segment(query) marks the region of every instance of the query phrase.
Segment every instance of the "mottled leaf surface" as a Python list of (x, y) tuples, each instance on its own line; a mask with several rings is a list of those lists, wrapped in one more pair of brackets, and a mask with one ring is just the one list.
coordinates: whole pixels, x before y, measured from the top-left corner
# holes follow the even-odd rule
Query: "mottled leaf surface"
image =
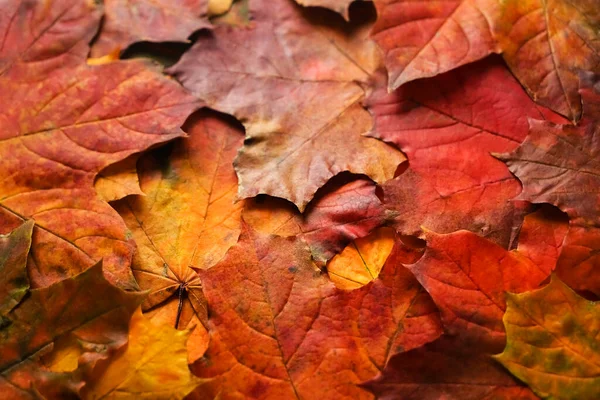
[(129, 266), (134, 247), (120, 218), (108, 205), (97, 197), (92, 185), (96, 174), (105, 167), (153, 145), (183, 135), (179, 127), (197, 104), (177, 83), (163, 76), (146, 61), (121, 61), (95, 66), (86, 66), (87, 43), (96, 31), (100, 14), (92, 3), (82, 0), (60, 0), (47, 7), (47, 3), (39, 1), (4, 1), (0, 13), (11, 20), (3, 20), (0, 39), (4, 45), (0, 51), (0, 92), (12, 94), (0, 97), (0, 231), (5, 233), (22, 224), (24, 219), (33, 218), (36, 223), (28, 269), (33, 287), (45, 286), (76, 274), (103, 258), (107, 278), (125, 288), (136, 288)]
[(214, 379), (199, 387), (196, 393), (198, 398), (231, 397), (354, 399), (373, 398), (370, 394), (354, 385), (377, 375), (392, 354), (417, 347), (438, 337), (440, 332), (437, 314), (429, 298), (407, 270), (391, 255), (378, 280), (351, 292), (339, 291), (311, 261), (308, 249), (301, 240), (260, 234), (246, 226), (237, 245), (232, 247), (222, 262), (207, 271), (198, 270), (209, 305), (211, 344), (205, 356), (192, 369), (199, 376)]
[(579, 296), (553, 275), (551, 282), (541, 289), (525, 293), (507, 295), (507, 311), (504, 317), (504, 323), (507, 334), (507, 343), (503, 353), (494, 357), (519, 379), (525, 382), (542, 398), (590, 400), (600, 397), (600, 362), (598, 355), (599, 310), (597, 303), (588, 301)]
[(246, 126), (247, 141), (235, 160), (235, 166), (239, 181), (238, 197), (243, 198), (252, 197), (262, 193), (289, 200), (303, 211), (317, 190), (332, 177), (344, 171), (367, 175), (378, 183), (390, 179), (404, 158), (401, 153), (379, 141), (361, 136), (371, 129), (372, 122), (368, 112), (360, 105), (365, 93), (359, 83), (366, 83), (380, 61), (376, 47), (368, 38), (369, 23), (350, 26), (329, 22), (331, 26), (306, 18), (300, 7), (287, 0), (256, 0), (249, 4), (254, 23), (244, 30), (222, 25), (215, 28), (213, 34), (201, 37), (171, 70), (182, 83), (211, 108), (234, 115)]
[(191, 332), (178, 330), (166, 325), (156, 325), (142, 315), (140, 308), (132, 316), (129, 331), (129, 340), (126, 346), (113, 356), (106, 360), (107, 365), (97, 371), (86, 389), (86, 399), (129, 399), (150, 398), (164, 400), (178, 400), (183, 398), (202, 382), (189, 371), (186, 342)]

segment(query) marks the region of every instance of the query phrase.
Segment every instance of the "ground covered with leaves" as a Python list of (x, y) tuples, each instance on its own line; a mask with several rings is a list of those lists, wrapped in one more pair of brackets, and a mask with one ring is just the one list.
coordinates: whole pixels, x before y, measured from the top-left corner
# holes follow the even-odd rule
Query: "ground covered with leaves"
[(400, 399), (404, 400), (555, 399), (600, 400), (600, 221), (600, 74), (600, 4), (595, 0), (373, 0), (236, 0), (0, 0), (0, 398), (5, 399)]

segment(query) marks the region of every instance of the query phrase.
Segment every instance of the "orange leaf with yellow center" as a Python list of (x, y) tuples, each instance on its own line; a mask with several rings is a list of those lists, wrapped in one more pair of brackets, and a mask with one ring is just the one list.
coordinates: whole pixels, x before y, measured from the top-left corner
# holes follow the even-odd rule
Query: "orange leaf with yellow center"
[(139, 180), (137, 172), (137, 162), (140, 156), (135, 154), (117, 163), (111, 165), (100, 172), (95, 180), (94, 185), (96, 191), (102, 199), (109, 202), (119, 200), (130, 195), (144, 195), (139, 185)]
[(234, 204), (237, 181), (232, 165), (232, 161), (243, 140), (243, 134), (237, 126), (212, 113), (204, 111), (194, 115), (188, 124), (189, 137), (177, 141), (163, 149), (142, 158), (139, 162), (141, 187), (146, 196), (128, 197), (114, 205), (132, 232), (138, 246), (138, 251), (133, 261), (133, 272), (141, 288), (150, 292), (143, 306), (153, 320), (181, 328), (197, 326), (189, 341), (190, 362), (202, 355), (207, 345), (206, 331), (203, 326), (206, 322), (206, 307), (199, 278), (190, 267), (207, 268), (219, 261), (238, 237), (242, 204)]
[(182, 399), (203, 381), (195, 376), (189, 371), (186, 343), (191, 332), (178, 330), (166, 325), (156, 325), (142, 315), (139, 308), (131, 318), (129, 329), (129, 341), (126, 346), (106, 361), (106, 365), (100, 365), (86, 386), (84, 399), (129, 399), (150, 398), (160, 400), (171, 400)]

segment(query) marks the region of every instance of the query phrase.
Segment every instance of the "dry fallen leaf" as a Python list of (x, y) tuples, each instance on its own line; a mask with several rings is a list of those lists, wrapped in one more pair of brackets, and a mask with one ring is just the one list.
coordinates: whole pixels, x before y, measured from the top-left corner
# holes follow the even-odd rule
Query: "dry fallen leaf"
[(32, 287), (46, 286), (79, 273), (104, 258), (105, 273), (111, 281), (125, 288), (137, 288), (129, 268), (134, 246), (120, 217), (104, 202), (98, 198), (92, 186), (96, 174), (105, 167), (153, 145), (184, 135), (179, 127), (197, 104), (176, 82), (161, 75), (156, 68), (141, 60), (121, 61), (94, 66), (85, 65), (88, 45), (98, 26), (101, 11), (91, 2), (83, 0), (57, 0), (48, 8), (46, 2), (7, 0), (0, 4), (0, 14), (11, 17), (0, 37), (4, 46), (0, 52), (0, 90), (11, 95), (0, 98), (0, 228), (5, 233), (22, 224), (25, 218), (33, 218), (35, 224), (29, 270)]
[(507, 311), (504, 317), (504, 323), (507, 334), (507, 343), (503, 353), (494, 357), (518, 378), (526, 383), (542, 398), (572, 400), (594, 400), (600, 397), (600, 384), (597, 347), (599, 326), (599, 312), (597, 304), (586, 300), (579, 296), (557, 278), (553, 276), (549, 284), (542, 288), (531, 292), (507, 295)]
[(505, 335), (501, 320), (505, 310), (505, 292), (522, 292), (536, 288), (548, 277), (555, 266), (567, 225), (565, 219), (549, 222), (538, 214), (546, 211), (542, 210), (526, 218), (521, 231), (521, 240), (517, 249), (509, 251), (472, 233), (463, 231), (442, 235), (426, 231), (427, 248), (422, 258), (414, 264), (405, 266), (410, 270), (429, 293), (440, 310), (442, 320), (446, 332), (453, 335), (459, 335), (461, 340), (489, 353), (498, 352), (504, 345)]
[(532, 120), (529, 134), (524, 142), (513, 153), (498, 155), (523, 184), (523, 191), (519, 198), (536, 203), (548, 202), (555, 205), (568, 214), (570, 219), (570, 228), (556, 273), (575, 290), (588, 290), (600, 295), (600, 278), (594, 270), (600, 261), (596, 255), (600, 245), (599, 237), (600, 217), (597, 204), (600, 191), (600, 165), (595, 158), (600, 149), (598, 142), (600, 109), (600, 93), (597, 88), (598, 76), (591, 74), (582, 74), (581, 93), (584, 103), (584, 116), (579, 126), (565, 125), (558, 125), (548, 122)]
[(506, 62), (519, 81), (536, 101), (558, 112), (574, 122), (581, 118), (581, 99), (578, 93), (579, 84), (578, 71), (593, 71), (600, 74), (600, 10), (596, 0), (503, 0), (501, 4), (501, 19), (497, 26), (499, 41)]
[(229, 26), (217, 26), (211, 36), (202, 36), (170, 71), (191, 91), (210, 107), (233, 115), (245, 125), (247, 141), (234, 162), (239, 181), (238, 197), (245, 198), (264, 193), (289, 200), (303, 211), (317, 190), (335, 175), (345, 171), (367, 175), (377, 182), (382, 182), (392, 177), (398, 165), (405, 159), (401, 153), (379, 141), (361, 136), (372, 128), (371, 118), (361, 105), (364, 93), (360, 83), (366, 83), (378, 64), (378, 53), (374, 44), (368, 40), (369, 23), (351, 27), (342, 25), (331, 27), (306, 20), (301, 9), (287, 0), (255, 0), (249, 4), (254, 23), (248, 28), (235, 29)]
[(17, 305), (18, 305), (29, 289), (29, 281), (26, 268), (27, 258), (31, 244), (31, 239), (34, 223), (31, 219), (7, 235), (0, 235), (0, 319), (8, 313)]
[(114, 164), (110, 165), (98, 174), (94, 183), (94, 188), (101, 198), (108, 202), (119, 200), (130, 195), (144, 195), (139, 185), (139, 180), (137, 170), (137, 162), (140, 156), (136, 154)]
[(311, 261), (309, 250), (302, 240), (261, 234), (244, 225), (240, 240), (215, 267), (205, 271), (198, 270), (209, 306), (209, 328), (211, 343), (205, 356), (193, 366), (193, 373), (211, 380), (197, 388), (196, 398), (232, 397), (293, 398), (316, 397), (326, 399), (369, 399), (370, 394), (356, 386), (359, 382), (372, 378), (382, 369), (393, 354), (414, 348), (437, 338), (440, 334), (438, 317), (430, 299), (410, 274), (398, 261), (399, 252), (390, 256), (378, 279), (360, 289), (348, 292), (337, 289)]
[(44, 288), (32, 290), (13, 311), (5, 316), (0, 331), (0, 397), (4, 399), (23, 399), (38, 398), (36, 392), (46, 394), (52, 398), (60, 398), (70, 392), (77, 391), (83, 384), (79, 375), (54, 373), (45, 369), (38, 360), (52, 350), (53, 342), (62, 335), (67, 335), (85, 346), (85, 354), (80, 359), (82, 368), (106, 356), (109, 351), (123, 345), (127, 339), (127, 327), (129, 318), (142, 299), (140, 294), (127, 293), (111, 285), (103, 276), (101, 264), (97, 264), (80, 274)]
[(589, 70), (600, 73), (600, 11), (595, 0), (583, 0), (575, 2), (568, 0), (466, 0), (440, 1), (375, 0), (379, 15), (372, 34), (385, 53), (385, 62), (389, 72), (389, 88), (395, 89), (407, 82), (421, 78), (434, 76), (480, 59), (492, 53), (501, 53), (514, 74), (535, 100), (574, 121), (581, 117), (581, 102), (577, 92), (578, 86), (577, 73), (581, 70)]
[(143, 307), (153, 321), (181, 328), (197, 327), (189, 340), (190, 362), (194, 361), (203, 354), (208, 344), (206, 331), (203, 326), (206, 322), (206, 304), (199, 279), (190, 267), (208, 268), (220, 260), (231, 245), (237, 242), (242, 204), (233, 204), (237, 182), (231, 163), (243, 140), (243, 134), (236, 126), (205, 110), (194, 115), (188, 123), (189, 137), (177, 140), (168, 150), (168, 159), (162, 149), (155, 153), (144, 157), (139, 162), (141, 187), (146, 196), (129, 197), (115, 204), (115, 208), (124, 219), (138, 245), (138, 251), (133, 260), (132, 270), (141, 288), (150, 291)]
[(409, 168), (396, 178), (383, 184), (385, 207), (397, 212), (394, 225), (403, 234), (419, 234), (422, 227), (441, 233), (448, 233), (463, 229), (469, 230), (507, 247), (511, 237), (514, 220), (522, 218), (523, 205), (510, 201), (519, 194), (521, 186), (506, 167), (490, 156), (489, 152), (514, 150), (527, 134), (529, 118), (546, 118), (559, 122), (564, 120), (532, 102), (498, 59), (488, 59), (428, 80), (412, 82), (392, 93), (387, 93), (383, 79), (369, 98), (367, 106), (376, 119), (372, 135), (398, 146), (409, 158)]
[(539, 399), (529, 389), (512, 377), (488, 355), (475, 352), (452, 337), (445, 336), (433, 342), (411, 351), (394, 356), (382, 374), (375, 379), (365, 383), (364, 386), (373, 392), (379, 400), (401, 399), (406, 400), (437, 400), (441, 399), (458, 400), (479, 400), (483, 399), (506, 400), (534, 400)]
[(129, 331), (129, 340), (126, 346), (106, 361), (106, 365), (101, 365), (90, 380), (85, 390), (85, 399), (137, 399), (144, 398), (162, 400), (177, 400), (183, 398), (203, 381), (192, 375), (188, 367), (186, 342), (191, 332), (187, 331), (180, 331), (166, 325), (155, 325), (143, 316), (139, 308), (132, 316)]
[(490, 22), (497, 19), (500, 12), (500, 3), (495, 0), (414, 1), (410, 0), (374, 0), (378, 13), (378, 19), (373, 29), (372, 35), (384, 52), (386, 65), (389, 71), (389, 87), (392, 91), (405, 83), (416, 79), (435, 76), (471, 62), (476, 61), (494, 52), (500, 52), (493, 35)]

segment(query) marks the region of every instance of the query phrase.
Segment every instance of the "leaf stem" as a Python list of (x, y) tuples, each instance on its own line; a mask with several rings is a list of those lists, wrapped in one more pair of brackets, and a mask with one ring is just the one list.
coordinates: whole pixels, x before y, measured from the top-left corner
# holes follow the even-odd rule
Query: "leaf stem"
[(176, 316), (175, 327), (177, 330), (179, 323), (180, 319), (183, 305), (183, 293), (185, 289), (184, 285), (183, 284), (179, 286), (178, 293), (179, 302), (178, 307), (177, 315)]

